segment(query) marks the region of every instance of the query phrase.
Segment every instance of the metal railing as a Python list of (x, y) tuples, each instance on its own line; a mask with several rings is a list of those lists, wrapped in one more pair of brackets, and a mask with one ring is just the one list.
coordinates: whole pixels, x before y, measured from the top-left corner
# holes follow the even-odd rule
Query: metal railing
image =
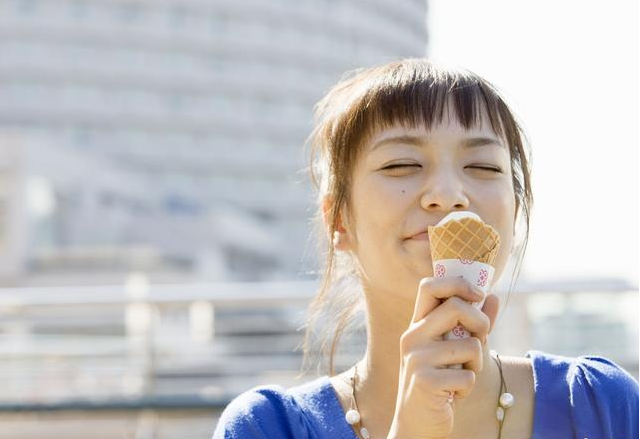
[[(70, 410), (198, 409), (223, 407), (235, 395), (255, 385), (268, 382), (292, 384), (300, 369), (302, 354), (297, 348), (302, 340), (301, 328), (304, 324), (304, 310), (316, 291), (317, 282), (235, 283), (163, 285), (149, 285), (144, 276), (134, 274), (125, 285), (0, 289), (0, 385), (4, 389), (0, 398), (0, 412)], [(522, 346), (529, 347), (534, 339), (531, 320), (526, 318), (528, 302), (542, 294), (558, 294), (569, 297), (591, 291), (620, 295), (633, 290), (633, 286), (618, 282), (584, 282), (560, 284), (525, 284), (510, 299), (509, 308), (525, 310), (510, 321), (506, 313), (504, 324), (511, 332), (519, 330), (529, 338), (518, 339)], [(357, 355), (344, 354), (341, 362), (348, 365)], [(508, 346), (509, 340), (497, 336), (495, 343)], [(625, 367), (635, 367), (625, 356)]]
[(257, 363), (266, 369), (295, 372), (300, 356), (292, 352), (299, 341), (296, 319), (300, 317), (316, 286), (314, 282), (159, 285), (149, 286), (143, 277), (134, 277), (124, 286), (0, 289), (0, 326), (1, 330), (0, 361), (5, 390), (0, 398), (0, 410), (53, 409), (58, 406), (78, 408), (84, 400), (88, 409), (122, 407), (159, 405), (172, 406), (221, 406), (243, 384), (258, 383)]

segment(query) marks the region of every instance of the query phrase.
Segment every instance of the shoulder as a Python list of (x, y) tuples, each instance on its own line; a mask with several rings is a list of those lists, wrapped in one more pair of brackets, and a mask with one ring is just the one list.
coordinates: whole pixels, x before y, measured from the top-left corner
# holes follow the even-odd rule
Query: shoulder
[(536, 416), (539, 420), (552, 419), (571, 421), (575, 430), (583, 433), (585, 437), (598, 437), (598, 433), (605, 437), (624, 437), (634, 431), (637, 437), (638, 425), (638, 382), (627, 372), (613, 361), (602, 356), (588, 355), (569, 357), (550, 354), (539, 351), (530, 351), (526, 354), (532, 361), (536, 395)]
[(300, 415), (299, 411), (284, 387), (277, 385), (265, 385), (253, 388), (239, 395), (230, 402), (219, 417), (213, 437), (215, 439), (256, 438), (283, 437), (294, 437), (296, 432), (290, 430), (297, 424), (290, 421)]
[(570, 357), (551, 354), (539, 351), (529, 351), (526, 356), (532, 359), (534, 378), (539, 378), (539, 386), (548, 386), (565, 385), (571, 390), (589, 389), (597, 394), (611, 395), (615, 393), (618, 397), (638, 397), (638, 382), (626, 371), (612, 360), (601, 356), (587, 355), (576, 357)]
[(570, 382), (574, 387), (583, 386), (599, 391), (606, 395), (618, 398), (633, 397), (638, 398), (638, 383), (628, 372), (611, 360), (600, 356), (580, 356), (575, 359), (570, 370)]
[(242, 438), (263, 439), (276, 437), (281, 438), (291, 438), (326, 437), (320, 434), (326, 426), (324, 425), (325, 417), (335, 420), (333, 413), (326, 413), (332, 406), (329, 380), (323, 377), (299, 386), (287, 389), (279, 385), (264, 385), (253, 388), (239, 395), (229, 403), (220, 416), (212, 439), (231, 439)]

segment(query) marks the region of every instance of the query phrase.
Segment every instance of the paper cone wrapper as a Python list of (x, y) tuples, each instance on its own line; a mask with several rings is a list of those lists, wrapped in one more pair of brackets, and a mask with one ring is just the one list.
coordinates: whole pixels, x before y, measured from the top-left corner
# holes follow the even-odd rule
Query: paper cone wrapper
[[(461, 258), (459, 259), (448, 259), (438, 260), (433, 263), (434, 277), (438, 278), (447, 277), (461, 277), (467, 280), (473, 285), (478, 287), (486, 293), (488, 293), (495, 271), (494, 267), (486, 263)], [(459, 324), (444, 335), (444, 340), (449, 340), (469, 338), (472, 335), (461, 325)], [(481, 309), (484, 304), (485, 300), (471, 303), (476, 308)], [(449, 368), (461, 369), (463, 364), (456, 364), (454, 365), (449, 365)]]

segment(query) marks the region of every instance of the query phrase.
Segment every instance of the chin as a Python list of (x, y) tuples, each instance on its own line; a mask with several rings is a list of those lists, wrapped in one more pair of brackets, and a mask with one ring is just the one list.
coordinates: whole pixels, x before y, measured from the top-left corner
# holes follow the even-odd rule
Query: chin
[(431, 258), (427, 259), (422, 258), (418, 260), (412, 257), (408, 269), (412, 277), (417, 277), (418, 281), (423, 278), (433, 276), (433, 268)]

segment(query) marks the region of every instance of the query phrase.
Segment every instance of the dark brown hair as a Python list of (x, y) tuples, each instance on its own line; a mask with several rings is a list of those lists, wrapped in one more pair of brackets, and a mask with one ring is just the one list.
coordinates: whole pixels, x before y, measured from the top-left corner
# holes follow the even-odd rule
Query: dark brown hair
[[(312, 182), (318, 193), (318, 207), (314, 222), (319, 242), (320, 260), (325, 260), (320, 288), (307, 310), (307, 323), (303, 346), (304, 357), (303, 367), (310, 362), (314, 353), (320, 356), (320, 361), (328, 359), (328, 368), (324, 371), (333, 377), (335, 356), (341, 337), (350, 326), (357, 324), (363, 308), (363, 295), (356, 279), (353, 261), (347, 252), (335, 252), (330, 242), (338, 224), (339, 215), (350, 213), (350, 193), (352, 172), (360, 151), (368, 138), (379, 130), (399, 125), (412, 128), (423, 126), (429, 129), (433, 124), (442, 122), (446, 105), (449, 100), (461, 125), (468, 129), (480, 123), (483, 110), (487, 114), (494, 134), (506, 140), (510, 151), (514, 190), (516, 202), (516, 224), (520, 218), (525, 226), (518, 260), (512, 276), (510, 292), (517, 278), (528, 239), (530, 212), (533, 201), (530, 178), (530, 152), (525, 147), (526, 136), (513, 114), (495, 88), (487, 81), (467, 70), (458, 68), (447, 68), (424, 59), (406, 59), (374, 67), (349, 72), (315, 106), (314, 128), (305, 146), (310, 147), (310, 173)], [(323, 220), (322, 203), (326, 196), (330, 201), (326, 226)]]

